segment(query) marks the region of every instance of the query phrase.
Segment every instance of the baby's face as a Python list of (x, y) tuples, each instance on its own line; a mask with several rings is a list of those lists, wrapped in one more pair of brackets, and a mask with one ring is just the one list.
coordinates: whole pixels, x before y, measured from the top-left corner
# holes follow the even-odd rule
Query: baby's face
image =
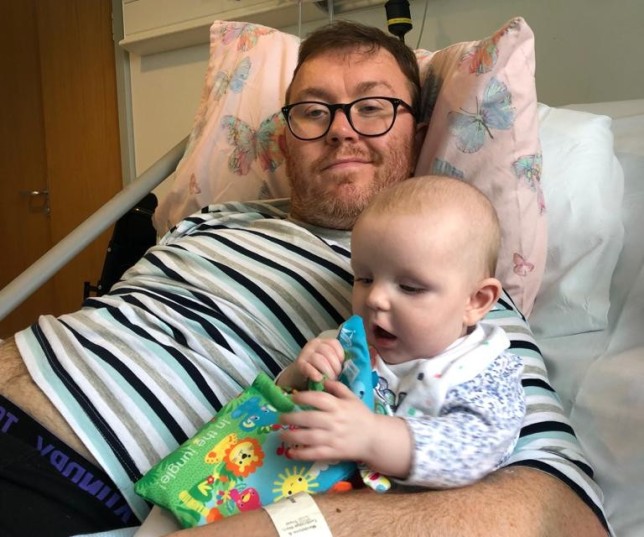
[(359, 221), (352, 234), (352, 264), (355, 281), (353, 289), (353, 311), (363, 318), (369, 344), (374, 347), (385, 361), (393, 364), (437, 355), (467, 331), (465, 318), (473, 288), (471, 274), (454, 244), (455, 234), (460, 232), (458, 222), (443, 214), (435, 218), (417, 215), (382, 217), (369, 216)]

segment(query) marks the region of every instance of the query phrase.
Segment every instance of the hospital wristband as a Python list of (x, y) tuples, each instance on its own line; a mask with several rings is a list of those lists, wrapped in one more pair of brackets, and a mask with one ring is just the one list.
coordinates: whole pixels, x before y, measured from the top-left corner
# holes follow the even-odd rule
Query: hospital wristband
[(301, 492), (277, 502), (263, 507), (271, 519), (280, 537), (333, 537), (331, 532), (322, 513), (309, 493)]

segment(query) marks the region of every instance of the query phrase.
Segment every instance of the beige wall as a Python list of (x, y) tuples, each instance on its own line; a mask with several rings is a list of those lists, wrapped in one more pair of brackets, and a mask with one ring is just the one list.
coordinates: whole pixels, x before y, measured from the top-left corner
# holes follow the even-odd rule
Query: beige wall
[[(644, 62), (641, 50), (641, 37), (644, 33), (644, 1), (640, 0), (470, 0), (430, 0), (420, 48), (435, 50), (459, 41), (479, 39), (488, 35), (510, 18), (517, 15), (523, 16), (535, 32), (537, 60), (537, 87), (539, 100), (550, 105), (644, 98)], [(208, 45), (204, 44), (173, 51), (143, 56), (130, 53), (131, 114), (136, 170), (138, 175), (188, 133), (198, 104), (208, 55)], [(340, 15), (385, 28), (386, 22), (384, 7), (380, 6)], [(411, 0), (411, 9), (415, 27), (406, 37), (406, 43), (416, 48), (425, 4), (425, 0)], [(297, 26), (288, 26), (284, 30), (297, 34)], [(302, 27), (304, 35), (314, 24), (307, 24)]]

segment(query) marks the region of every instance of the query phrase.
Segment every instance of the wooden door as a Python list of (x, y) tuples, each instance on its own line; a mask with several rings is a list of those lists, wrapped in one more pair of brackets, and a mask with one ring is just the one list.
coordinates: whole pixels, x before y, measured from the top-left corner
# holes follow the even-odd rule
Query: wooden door
[[(0, 100), (3, 109), (0, 131), (0, 287), (4, 286), (120, 190), (122, 186), (110, 0), (23, 0), (10, 2), (3, 0), (0, 4), (0, 19), (5, 25), (0, 37), (3, 71)], [(84, 280), (96, 281), (100, 275), (109, 236), (109, 230), (88, 247), (0, 324), (0, 337), (5, 337), (33, 322), (39, 313), (59, 314), (77, 309), (81, 303)], [(33, 191), (48, 191), (48, 196), (26, 194)]]

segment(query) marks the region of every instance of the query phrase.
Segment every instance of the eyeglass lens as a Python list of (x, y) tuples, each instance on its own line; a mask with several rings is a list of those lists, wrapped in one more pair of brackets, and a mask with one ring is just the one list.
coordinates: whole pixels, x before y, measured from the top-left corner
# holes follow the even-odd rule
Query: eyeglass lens
[(345, 105), (331, 105), (319, 102), (307, 102), (297, 103), (291, 107), (288, 119), (293, 134), (303, 139), (314, 139), (324, 136), (328, 130), (338, 109), (342, 109), (347, 116), (350, 123), (357, 133), (368, 136), (377, 136), (386, 133), (392, 126), (396, 115), (397, 101), (380, 98), (364, 98)]

